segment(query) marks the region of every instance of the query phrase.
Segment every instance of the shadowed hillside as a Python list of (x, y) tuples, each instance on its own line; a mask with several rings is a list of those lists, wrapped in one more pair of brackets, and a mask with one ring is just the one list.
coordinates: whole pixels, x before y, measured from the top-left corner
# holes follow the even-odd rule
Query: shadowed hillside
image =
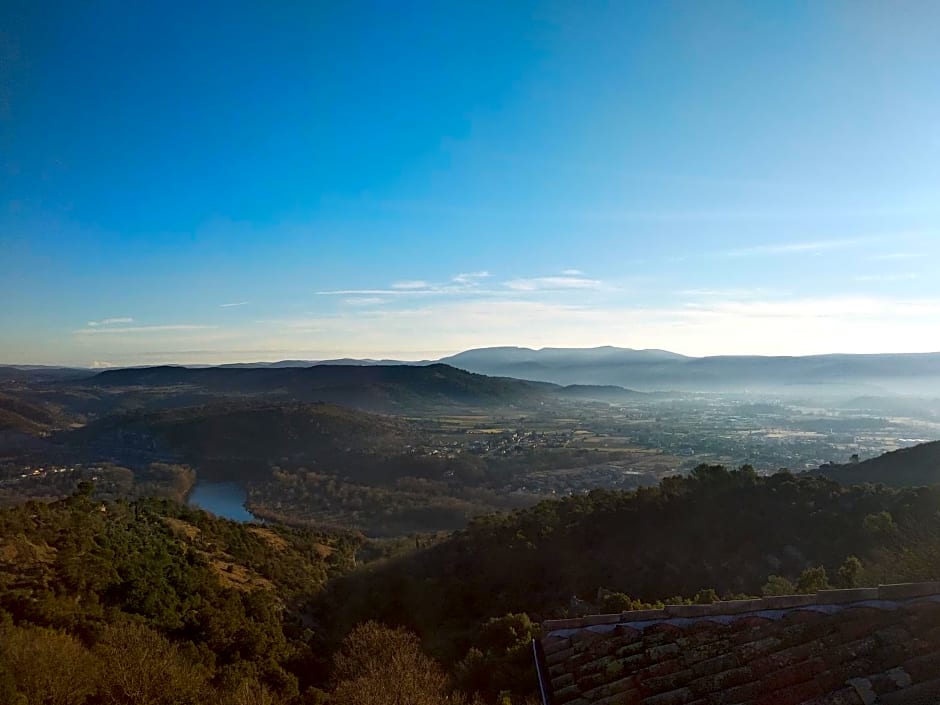
[[(659, 486), (630, 492), (595, 491), (583, 496), (545, 502), (510, 515), (483, 517), (446, 541), (423, 552), (337, 581), (321, 607), (341, 624), (369, 617), (410, 625), (440, 647), (447, 658), (458, 659), (484, 621), (510, 613), (526, 612), (535, 620), (568, 616), (580, 608), (602, 612), (622, 609), (594, 602), (602, 589), (650, 603), (674, 596), (689, 598), (711, 589), (717, 596), (756, 595), (779, 584), (789, 593), (810, 579), (840, 585), (940, 577), (940, 489), (912, 489), (899, 492), (869, 487), (843, 487), (830, 480), (788, 474), (760, 477), (748, 469), (729, 472), (722, 468), (702, 466), (688, 478), (670, 477)], [(815, 577), (811, 569), (821, 566), (826, 570)]]
[(528, 405), (536, 403), (554, 390), (554, 385), (491, 377), (471, 373), (441, 364), (424, 366), (394, 365), (319, 365), (302, 368), (188, 368), (172, 366), (105, 371), (84, 383), (99, 387), (193, 387), (217, 394), (272, 395), (302, 401), (320, 401), (371, 409), (391, 410), (414, 407), (465, 405), (469, 406)]
[(0, 431), (12, 431), (32, 435), (37, 435), (48, 430), (58, 421), (57, 416), (46, 407), (4, 394), (0, 394)]
[(406, 424), (393, 419), (322, 403), (275, 403), (240, 401), (162, 411), (112, 415), (78, 430), (62, 434), (58, 439), (71, 446), (97, 448), (117, 456), (138, 452), (166, 453), (194, 461), (237, 459), (264, 462), (278, 458), (311, 458), (327, 465), (341, 457), (353, 455), (378, 456), (401, 451), (403, 446), (414, 439), (414, 434)]
[(844, 484), (858, 484), (862, 483), (881, 484), (894, 487), (911, 487), (940, 484), (940, 442), (932, 442), (898, 450), (863, 462), (844, 465), (824, 466), (815, 472)]

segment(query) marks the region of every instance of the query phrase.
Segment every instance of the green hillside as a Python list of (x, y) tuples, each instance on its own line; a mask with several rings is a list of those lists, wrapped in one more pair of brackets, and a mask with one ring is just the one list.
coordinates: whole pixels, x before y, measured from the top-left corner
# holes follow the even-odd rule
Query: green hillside
[[(830, 480), (782, 474), (761, 478), (748, 468), (732, 472), (704, 465), (687, 478), (671, 477), (657, 487), (628, 492), (595, 491), (585, 495), (547, 502), (509, 515), (494, 515), (475, 520), (467, 529), (428, 550), (335, 581), (319, 604), (336, 621), (340, 633), (350, 624), (369, 618), (408, 625), (421, 633), (443, 658), (456, 663), (480, 635), (481, 624), (509, 613), (527, 613), (534, 621), (568, 616), (579, 611), (608, 611), (669, 598), (690, 598), (711, 589), (719, 596), (760, 595), (770, 577), (791, 591), (814, 575), (806, 569), (824, 568), (833, 584), (932, 579), (940, 576), (940, 488), (897, 491), (870, 487), (843, 487)], [(627, 595), (614, 604), (596, 600), (600, 590)]]
[[(357, 681), (348, 663), (366, 664), (396, 649), (408, 654), (404, 673), (438, 673), (407, 633), (366, 624), (370, 620), (415, 630), (463, 691), (480, 692), (492, 703), (503, 689), (521, 696), (534, 688), (528, 642), (538, 620), (587, 612), (612, 611), (665, 601), (726, 597), (940, 577), (940, 488), (896, 489), (842, 486), (828, 479), (785, 474), (759, 478), (752, 470), (702, 466), (688, 478), (669, 478), (656, 487), (630, 492), (597, 491), (582, 496), (544, 502), (530, 509), (478, 519), (467, 529), (402, 555), (403, 543), (364, 546), (363, 539), (347, 534), (228, 522), (169, 501), (103, 502), (84, 483), (72, 498), (51, 504), (31, 503), (0, 511), (0, 691), (9, 703), (30, 688), (30, 658), (70, 665), (54, 677), (84, 684), (76, 705), (110, 702), (199, 703), (306, 705), (321, 702), (322, 689), (338, 698)], [(162, 694), (152, 700), (106, 699), (116, 688), (113, 663), (134, 669), (151, 659), (161, 666), (149, 685)], [(397, 556), (354, 570), (355, 553)], [(441, 674), (431, 685), (443, 703), (448, 681)], [(260, 693), (255, 699), (238, 700), (238, 693)]]
[[(128, 635), (164, 645), (159, 657), (168, 671), (187, 671), (186, 683), (179, 689), (196, 688), (207, 698), (210, 691), (224, 693), (241, 687), (263, 689), (286, 700), (298, 694), (323, 668), (311, 648), (313, 635), (305, 630), (299, 609), (333, 575), (351, 568), (359, 539), (280, 527), (247, 526), (225, 521), (169, 501), (107, 502), (92, 499), (87, 485), (73, 498), (52, 504), (31, 503), (0, 511), (0, 630), (14, 639), (14, 623), (54, 650), (68, 634), (75, 638), (75, 656), (91, 661), (115, 643), (127, 645)], [(199, 702), (173, 693), (167, 703)], [(0, 690), (4, 685), (3, 649), (0, 645)], [(105, 678), (90, 690), (117, 686)], [(65, 702), (86, 702), (77, 698)]]
[(907, 487), (940, 484), (940, 442), (932, 442), (898, 450), (863, 462), (843, 465), (824, 466), (816, 472), (844, 484), (856, 484), (863, 483), (882, 484), (893, 487)]

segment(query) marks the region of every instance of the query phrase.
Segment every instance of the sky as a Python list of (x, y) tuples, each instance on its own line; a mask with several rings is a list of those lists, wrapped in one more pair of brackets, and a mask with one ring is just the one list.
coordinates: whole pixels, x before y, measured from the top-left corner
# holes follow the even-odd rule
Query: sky
[(0, 4), (0, 363), (98, 366), (350, 357), (428, 359), (487, 345), (662, 348), (690, 355), (940, 351), (940, 85), (940, 3), (843, 1), (745, 2), (285, 2), (54, 2), (7, 0)]

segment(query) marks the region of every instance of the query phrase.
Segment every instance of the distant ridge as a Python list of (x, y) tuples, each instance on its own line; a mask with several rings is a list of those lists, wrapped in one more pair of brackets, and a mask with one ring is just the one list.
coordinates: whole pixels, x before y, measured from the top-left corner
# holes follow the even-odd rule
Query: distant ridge
[[(316, 360), (286, 360), (271, 362), (226, 363), (219, 365), (202, 365), (198, 367), (216, 367), (225, 369), (244, 368), (302, 368), (320, 365), (332, 365), (373, 366), (406, 365), (411, 366), (430, 365), (432, 361), (411, 362), (386, 359), (377, 360), (369, 359), (341, 358), (342, 359)], [(185, 365), (185, 367), (197, 367), (194, 365)]]
[(539, 350), (510, 347), (473, 349), (441, 360), (471, 372), (550, 382), (558, 384), (615, 385), (643, 391), (762, 392), (822, 392), (839, 396), (880, 393), (921, 395), (940, 392), (940, 353), (855, 355), (839, 354), (796, 357), (736, 356), (689, 357), (661, 350), (638, 350), (606, 346), (597, 348), (546, 348)]
[(468, 372), (442, 364), (423, 366), (395, 365), (316, 365), (308, 367), (228, 367), (194, 368), (167, 366), (103, 371), (83, 383), (106, 387), (168, 387), (189, 386), (217, 394), (267, 395), (290, 400), (328, 402), (366, 409), (380, 410), (433, 405), (502, 405), (533, 404), (558, 390), (556, 385), (487, 376)]
[[(660, 349), (635, 349), (606, 346), (590, 348), (532, 348), (505, 346), (472, 349), (434, 361), (405, 361), (345, 358), (326, 360), (285, 360), (273, 362), (228, 363), (221, 365), (166, 365), (167, 369), (216, 370), (285, 370), (318, 367), (360, 368), (377, 367), (421, 368), (441, 364), (475, 374), (562, 385), (614, 386), (646, 392), (667, 391), (691, 392), (815, 394), (848, 399), (899, 395), (940, 396), (940, 353), (878, 354), (834, 354), (803, 356), (724, 355), (705, 357), (692, 357)], [(0, 367), (0, 379), (49, 378), (81, 377), (93, 371), (62, 368), (36, 368)], [(140, 368), (114, 368), (110, 371), (163, 368), (144, 367)]]
[[(601, 366), (689, 361), (693, 358), (663, 350), (651, 349), (641, 350), (604, 346), (592, 348), (549, 348), (535, 349), (515, 347), (482, 348), (465, 351), (449, 357), (442, 358), (440, 362), (471, 370), (493, 367), (512, 369), (565, 369), (574, 366)], [(589, 382), (578, 380), (572, 380), (565, 382), (585, 384)]]
[(94, 371), (80, 368), (34, 365), (7, 365), (0, 367), (0, 383), (9, 382), (36, 382), (66, 380), (86, 377)]

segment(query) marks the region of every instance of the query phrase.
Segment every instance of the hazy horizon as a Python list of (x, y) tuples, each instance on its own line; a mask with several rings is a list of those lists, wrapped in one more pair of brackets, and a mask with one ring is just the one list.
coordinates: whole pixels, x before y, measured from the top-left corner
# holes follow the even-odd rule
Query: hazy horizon
[(262, 5), (72, 6), (6, 2), (0, 10), (0, 281), (0, 359), (6, 363), (115, 366), (343, 358), (435, 359), (467, 349), (492, 346), (657, 348), (688, 355), (930, 352), (940, 350), (940, 283), (940, 98), (934, 68), (940, 64), (940, 5), (931, 2), (885, 3), (620, 3), (606, 6), (526, 2), (404, 7), (351, 3), (272, 9)]
[(605, 345), (586, 347), (573, 347), (545, 346), (536, 348), (522, 345), (503, 345), (470, 348), (424, 357), (408, 357), (404, 355), (333, 355), (323, 354), (307, 356), (281, 357), (231, 357), (212, 362), (191, 359), (166, 360), (158, 362), (133, 362), (112, 364), (95, 361), (88, 364), (76, 363), (40, 363), (27, 361), (7, 360), (0, 361), (0, 366), (31, 366), (68, 367), (94, 369), (106, 369), (127, 367), (168, 366), (203, 366), (264, 364), (294, 361), (316, 363), (340, 360), (387, 363), (435, 363), (460, 354), (479, 350), (516, 349), (538, 352), (550, 350), (561, 350), (580, 352), (609, 348), (639, 352), (657, 352), (674, 353), (692, 359), (716, 357), (753, 357), (780, 358), (858, 355), (868, 356), (895, 355), (940, 355), (940, 350), (933, 350), (914, 352), (882, 352), (860, 353), (837, 351), (799, 355), (764, 355), (745, 353), (723, 353), (712, 355), (688, 355), (678, 351), (659, 348), (645, 348), (639, 349)]

